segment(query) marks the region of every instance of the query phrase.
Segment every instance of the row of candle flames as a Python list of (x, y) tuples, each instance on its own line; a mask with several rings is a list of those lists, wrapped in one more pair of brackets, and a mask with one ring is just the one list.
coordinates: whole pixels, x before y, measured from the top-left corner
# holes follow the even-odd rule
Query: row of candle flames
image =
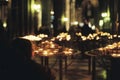
[[(43, 41), (41, 40), (44, 38), (47, 38), (48, 36), (44, 34), (40, 34), (36, 36), (32, 35), (28, 35), (21, 38), (23, 38), (28, 39), (33, 42), (37, 41), (41, 41), (43, 42), (40, 42), (36, 47), (36, 43), (34, 44), (32, 45), (34, 45), (33, 49), (34, 47), (34, 53), (37, 54), (41, 55), (42, 56), (49, 56), (57, 54), (61, 54), (70, 55), (72, 54), (74, 50), (71, 48), (66, 47), (58, 45), (59, 44), (54, 43), (55, 40), (61, 41), (64, 40), (69, 41), (71, 40), (71, 36), (67, 33), (61, 33), (56, 37), (51, 38), (53, 39)], [(98, 32), (100, 33), (91, 34), (87, 36), (82, 36), (82, 34), (80, 33), (76, 33), (77, 36), (81, 37), (83, 41), (88, 39), (91, 40), (95, 38), (98, 40), (99, 38), (100, 40), (99, 35), (102, 36), (107, 36), (109, 40), (110, 39), (111, 39), (115, 37), (120, 37), (116, 35), (111, 35), (110, 33)], [(105, 47), (104, 47), (97, 49), (103, 53), (103, 54), (112, 53), (111, 55), (114, 56), (120, 56), (120, 54), (113, 53), (113, 49), (117, 48), (117, 52), (119, 52), (120, 42), (116, 42), (118, 43), (114, 43)]]
[(106, 47), (98, 48), (98, 49), (102, 54), (103, 55), (109, 55), (113, 57), (120, 57), (120, 42), (114, 42), (113, 44), (105, 46)]
[[(21, 38), (24, 38), (30, 40), (33, 46), (33, 51), (34, 49), (33, 55), (36, 55), (37, 54), (41, 56), (45, 56), (60, 55), (72, 55), (73, 51), (73, 49), (72, 48), (64, 47), (59, 45), (54, 42), (55, 40), (55, 38), (53, 38), (49, 40), (44, 40), (42, 41), (43, 38), (47, 38), (48, 36), (44, 34), (41, 34), (37, 36), (37, 37), (33, 35), (28, 35)], [(36, 42), (39, 42), (37, 45)]]
[(38, 44), (37, 48), (34, 52), (35, 54), (39, 54), (41, 56), (46, 56), (59, 55), (72, 55), (73, 51), (73, 49), (72, 48), (68, 48), (66, 47), (60, 46), (57, 44), (51, 41), (47, 40), (44, 41), (39, 44)]

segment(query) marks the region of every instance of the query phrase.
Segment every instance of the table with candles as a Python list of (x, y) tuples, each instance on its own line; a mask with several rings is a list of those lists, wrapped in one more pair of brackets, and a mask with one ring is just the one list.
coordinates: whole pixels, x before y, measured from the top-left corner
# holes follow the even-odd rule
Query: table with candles
[(48, 36), (44, 34), (40, 34), (36, 36), (34, 35), (27, 35), (20, 38), (22, 38), (30, 40), (32, 44), (34, 52), (33, 56), (38, 55), (39, 55), (39, 56), (41, 60), (41, 64), (46, 67), (49, 67), (49, 58), (52, 56), (54, 56), (58, 58), (59, 62), (59, 80), (62, 80), (63, 76), (63, 71), (62, 73), (63, 69), (62, 71), (63, 67), (63, 59), (65, 63), (65, 71), (67, 71), (67, 65), (68, 67), (67, 62), (67, 57), (73, 55), (74, 51), (73, 53), (74, 50), (71, 48), (64, 46), (65, 44), (64, 45), (60, 45), (56, 43), (55, 44), (55, 40), (59, 40), (57, 41), (62, 42), (63, 40), (68, 41), (70, 40), (70, 35), (67, 34), (69, 33), (62, 33), (60, 34), (56, 37), (54, 39), (54, 37), (51, 39), (43, 39), (45, 38), (49, 37)]
[[(36, 54), (40, 56), (42, 65), (47, 66), (45, 67), (49, 67), (49, 58), (52, 56), (58, 57), (59, 61), (59, 80), (62, 80), (62, 75), (63, 59), (65, 62), (65, 72), (67, 69), (67, 57), (73, 55), (74, 55), (73, 45), (71, 43), (71, 36), (67, 33), (61, 33), (56, 37), (51, 38), (53, 39), (43, 39), (48, 37), (49, 36), (42, 34), (40, 34), (36, 36), (32, 35), (28, 35), (21, 38), (25, 38), (28, 39), (33, 43), (35, 44), (33, 44), (34, 50), (34, 54)], [(95, 45), (96, 49), (91, 49), (92, 48), (94, 48), (93, 45), (91, 45), (90, 51), (87, 52), (89, 53), (85, 53), (89, 56), (91, 56), (92, 60), (92, 80), (95, 80), (95, 70), (96, 60), (98, 57), (103, 58), (108, 58), (109, 56), (109, 59), (116, 59), (120, 58), (120, 50), (119, 48), (120, 42), (114, 43), (110, 45), (104, 46), (99, 45), (99, 43), (101, 44), (105, 44), (102, 42), (107, 41), (112, 41), (112, 39), (113, 39), (117, 40), (116, 39), (117, 36), (108, 34), (109, 33), (98, 32), (100, 33), (95, 34), (91, 34), (87, 36), (82, 36), (82, 34), (78, 33), (76, 33), (78, 40), (80, 37), (80, 41), (79, 39), (78, 41), (83, 43), (87, 41), (88, 43), (92, 41), (92, 44), (94, 44), (96, 44), (93, 42), (97, 41), (98, 46), (96, 48), (96, 45)], [(85, 46), (86, 48), (86, 45), (84, 45), (81, 47)], [(102, 43), (99, 42), (101, 41)], [(71, 47), (72, 45), (72, 49)]]
[(106, 46), (93, 50), (86, 52), (85, 54), (91, 57), (93, 59), (90, 61), (93, 61), (89, 64), (92, 64), (92, 80), (95, 80), (96, 78), (96, 62), (98, 62), (104, 69), (109, 70), (109, 74), (106, 75), (110, 77), (106, 77), (108, 78), (112, 78), (112, 80), (117, 78), (115, 77), (119, 78), (119, 74), (118, 76), (116, 72), (120, 73), (118, 72), (120, 72), (119, 66), (120, 68), (120, 42), (115, 42), (111, 44), (109, 44)]
[(119, 75), (120, 73), (120, 42), (119, 41), (117, 42), (112, 43), (114, 44), (108, 45), (101, 50), (100, 48), (101, 52), (102, 51), (103, 56), (104, 55), (109, 59), (110, 63), (110, 69), (109, 76), (110, 74), (109, 78), (112, 80), (116, 80), (120, 79)]
[(62, 76), (63, 72), (62, 74), (63, 69), (62, 71), (63, 67), (63, 59), (65, 62), (65, 72), (67, 69), (67, 57), (72, 55), (73, 53), (73, 49), (61, 46), (60, 46), (52, 41), (50, 40), (44, 40), (46, 41), (41, 41), (43, 42), (39, 43), (37, 47), (38, 47), (37, 50), (33, 51), (35, 52), (35, 55), (39, 55), (41, 59), (41, 64), (45, 66), (45, 67), (49, 67), (49, 58), (52, 56), (57, 57), (59, 61), (59, 80), (62, 80)]

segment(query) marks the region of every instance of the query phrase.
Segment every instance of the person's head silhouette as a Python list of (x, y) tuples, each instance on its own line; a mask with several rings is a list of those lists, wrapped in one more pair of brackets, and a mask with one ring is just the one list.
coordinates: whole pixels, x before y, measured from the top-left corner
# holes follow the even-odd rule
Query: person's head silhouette
[(32, 55), (32, 45), (31, 41), (26, 39), (21, 38), (18, 38), (14, 39), (12, 43), (12, 47), (16, 54), (18, 56), (22, 58), (29, 59), (31, 59)]

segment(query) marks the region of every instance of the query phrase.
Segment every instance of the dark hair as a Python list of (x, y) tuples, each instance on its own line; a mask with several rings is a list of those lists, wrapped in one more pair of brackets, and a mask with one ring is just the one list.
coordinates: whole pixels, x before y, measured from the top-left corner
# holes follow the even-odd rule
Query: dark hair
[(31, 41), (26, 39), (21, 38), (17, 38), (13, 40), (12, 43), (12, 48), (13, 48), (16, 53), (17, 51), (17, 55), (23, 57), (28, 58), (26, 59), (30, 59), (32, 56), (32, 45)]

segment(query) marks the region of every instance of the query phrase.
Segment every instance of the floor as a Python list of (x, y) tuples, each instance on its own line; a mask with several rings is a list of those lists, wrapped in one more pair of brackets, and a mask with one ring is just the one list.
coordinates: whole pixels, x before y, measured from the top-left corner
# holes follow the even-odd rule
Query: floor
[[(63, 63), (62, 70), (62, 75), (60, 75), (59, 64), (59, 63), (58, 59), (54, 57), (50, 57), (49, 60), (49, 66), (52, 70), (54, 73), (56, 77), (56, 80), (93, 80), (92, 78), (92, 73), (89, 73), (88, 68), (88, 59), (84, 58), (83, 60), (80, 56), (76, 56), (72, 58), (70, 57), (68, 57), (67, 62), (67, 66), (68, 64), (66, 71), (65, 68), (65, 64), (63, 61), (62, 65)], [(95, 65), (97, 65), (96, 70), (96, 76), (95, 76), (96, 78), (94, 80), (106, 80), (106, 71), (101, 67), (97, 64)], [(40, 57), (36, 56), (38, 57), (35, 57), (35, 59), (39, 64), (40, 62)]]

